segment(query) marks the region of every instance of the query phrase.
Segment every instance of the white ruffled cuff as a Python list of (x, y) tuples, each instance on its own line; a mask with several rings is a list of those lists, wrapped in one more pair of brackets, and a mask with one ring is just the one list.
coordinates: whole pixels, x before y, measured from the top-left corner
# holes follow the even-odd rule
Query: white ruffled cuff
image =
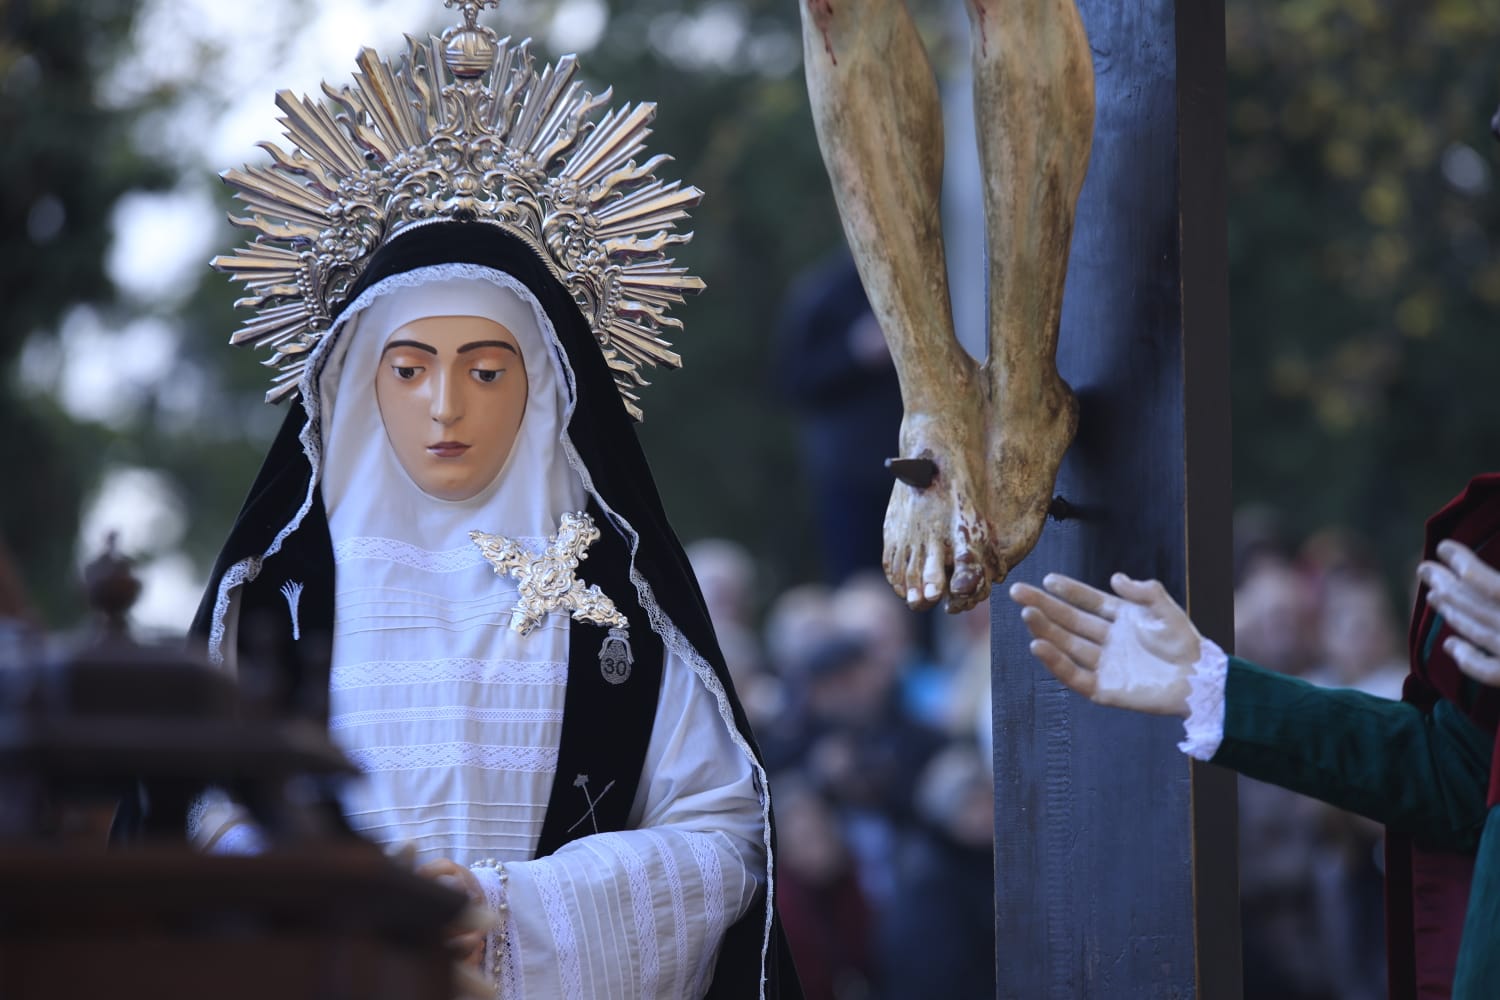
[(1189, 678), (1188, 715), (1184, 722), (1185, 737), (1178, 745), (1179, 750), (1197, 760), (1208, 761), (1217, 753), (1224, 735), (1225, 705), (1228, 658), (1218, 645), (1206, 638), (1200, 640), (1200, 655)]

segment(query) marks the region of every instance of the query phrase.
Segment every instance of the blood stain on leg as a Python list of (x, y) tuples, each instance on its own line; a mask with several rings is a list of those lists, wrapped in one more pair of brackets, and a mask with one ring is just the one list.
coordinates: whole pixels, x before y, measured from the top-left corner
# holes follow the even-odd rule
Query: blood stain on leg
[(837, 65), (838, 61), (831, 42), (830, 26), (834, 13), (832, 0), (807, 0), (808, 8), (813, 20), (823, 39), (825, 50), (833, 65)]

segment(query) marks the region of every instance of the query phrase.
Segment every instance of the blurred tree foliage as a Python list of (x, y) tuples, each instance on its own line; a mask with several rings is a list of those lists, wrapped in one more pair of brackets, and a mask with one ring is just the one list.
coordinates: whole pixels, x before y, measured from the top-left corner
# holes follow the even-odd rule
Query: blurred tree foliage
[[(801, 67), (797, 4), (776, 0), (706, 5), (677, 0), (640, 0), (615, 5), (607, 35), (583, 63), (592, 78), (613, 83), (618, 100), (656, 99), (660, 105), (651, 147), (677, 157), (664, 171), (707, 192), (693, 219), (695, 238), (679, 256), (707, 281), (707, 292), (689, 300), (680, 313), (686, 328), (676, 340), (685, 360), (684, 372), (657, 371), (647, 395), (641, 435), (674, 527), (684, 539), (718, 535), (736, 538), (759, 555), (774, 587), (817, 572), (792, 441), (792, 422), (774, 398), (772, 364), (796, 363), (772, 354), (781, 299), (795, 274), (835, 247), (841, 238), (812, 123)], [(719, 54), (712, 65), (696, 61), (689, 42), (697, 17), (733, 17), (743, 28), (736, 50)]]
[[(1500, 302), (1500, 256), (1491, 245), (1500, 211), (1486, 122), (1500, 89), (1500, 0), (1229, 0), (1229, 144), (1236, 496), (1285, 505), (1299, 529), (1344, 522), (1375, 536), (1392, 566), (1410, 554), (1421, 518), (1475, 470), (1494, 466), (1500, 435), (1500, 396), (1486, 384), (1500, 365), (1500, 339), (1490, 334)], [(780, 302), (792, 276), (836, 247), (840, 237), (810, 118), (801, 71), (797, 4), (789, 0), (610, 0), (606, 31), (581, 62), (591, 80), (613, 83), (617, 101), (660, 100), (653, 147), (678, 158), (664, 170), (708, 192), (694, 219), (697, 239), (679, 255), (710, 287), (680, 311), (687, 328), (676, 340), (689, 370), (656, 373), (641, 431), (674, 524), (685, 538), (724, 534), (746, 543), (769, 569), (768, 588), (815, 571), (790, 419), (771, 392), (772, 350)], [(100, 101), (99, 80), (128, 39), (140, 0), (0, 0), (0, 236), (6, 267), (0, 274), (0, 367), (13, 373), (25, 338), (55, 329), (70, 304), (87, 301), (122, 315), (103, 268), (113, 205), (124, 191), (175, 184), (175, 172), (130, 141), (145, 117), (175, 99), (162, 93), (124, 107)], [(183, 547), (205, 575), (281, 413), (260, 403), (265, 374), (253, 352), (227, 350), (235, 290), (206, 269), (195, 291), (159, 308), (183, 334), (160, 395), (114, 426), (72, 421), (50, 398), (13, 390), (0, 395), (8, 482), (0, 492), (0, 527), (39, 603), (55, 622), (78, 610), (70, 586), (80, 505), (105, 465), (140, 465), (164, 472), (190, 515)], [(500, 15), (542, 36), (554, 9), (586, 0), (506, 0)], [(941, 0), (911, 0), (928, 24), (945, 23)], [(187, 385), (203, 408), (187, 415), (167, 397)], [(940, 61), (966, 55), (950, 37), (934, 46)], [(216, 245), (229, 248), (238, 238), (226, 224)]]
[(1492, 0), (1233, 0), (1228, 4), (1230, 245), (1235, 497), (1281, 505), (1295, 531), (1343, 523), (1373, 538), (1390, 570), (1403, 576), (1420, 543), (1422, 520), (1476, 472), (1500, 467), (1500, 396), (1493, 383), (1500, 366), (1500, 252), (1500, 194), (1493, 180), (1496, 148), (1487, 126), (1500, 94), (1500, 6)]
[[(11, 369), (30, 334), (53, 327), (67, 309), (78, 302), (110, 306), (116, 294), (103, 269), (112, 207), (123, 192), (166, 186), (172, 173), (136, 148), (129, 132), (146, 107), (106, 108), (99, 99), (98, 79), (129, 35), (136, 10), (135, 0), (8, 0), (0, 5), (0, 262), (0, 371)], [(0, 537), (10, 549), (40, 611), (51, 618), (79, 602), (72, 584), (75, 533), (81, 505), (112, 434), (100, 427), (75, 424), (52, 401), (9, 389), (0, 394), (0, 469)]]
[[(777, 0), (702, 5), (681, 0), (641, 0), (612, 6), (607, 31), (581, 62), (590, 82), (613, 84), (616, 101), (660, 100), (651, 151), (669, 151), (677, 160), (662, 171), (709, 192), (693, 221), (698, 237), (680, 256), (711, 288), (680, 311), (687, 330), (676, 339), (689, 371), (656, 373), (642, 431), (664, 498), (683, 537), (729, 534), (764, 556), (776, 581), (812, 571), (807, 540), (788, 527), (804, 523), (787, 418), (770, 394), (769, 352), (783, 292), (795, 272), (836, 246), (838, 231), (801, 81), (797, 7)], [(46, 398), (24, 400), (33, 410), (45, 407), (51, 433), (75, 443), (37, 476), (34, 493), (54, 506), (8, 512), (2, 528), (48, 618), (64, 621), (79, 610), (70, 582), (80, 505), (104, 466), (143, 466), (166, 474), (190, 518), (181, 545), (205, 576), (284, 410), (262, 404), (267, 374), (250, 351), (229, 351), (224, 342), (241, 318), (231, 309), (237, 290), (208, 270), (184, 301), (161, 307), (182, 335), (156, 398), (113, 428), (76, 423)], [(13, 367), (18, 344), (31, 332), (48, 333), (70, 302), (110, 299), (102, 263), (109, 241), (110, 207), (122, 191), (164, 181), (165, 169), (130, 175), (121, 164), (151, 166), (125, 139), (147, 108), (98, 108), (97, 83), (112, 54), (108, 43), (127, 40), (138, 0), (36, 2), (11, 8), (10, 44), (18, 51), (76, 53), (80, 36), (97, 56), (57, 85), (50, 75), (33, 80), (48, 102), (64, 101), (78, 125), (29, 100), (7, 100), (6, 112), (55, 150), (50, 157), (17, 143), (5, 148), (4, 176), (48, 178), (62, 191), (88, 192), (68, 217), (91, 226), (63, 267), (56, 243), (9, 251), (6, 259), (32, 259), (52, 283), (9, 272), (39, 312), (6, 332), (4, 364)], [(552, 0), (518, 0), (501, 13), (530, 30), (544, 28), (558, 4)], [(193, 385), (204, 410), (190, 420), (162, 401), (184, 385)], [(435, 0), (410, 27), (452, 22)], [(242, 238), (225, 224), (218, 245), (227, 249)], [(72, 268), (89, 279), (56, 288)], [(540, 42), (533, 48), (542, 60), (557, 56)], [(5, 235), (24, 238), (25, 226), (11, 225)], [(175, 94), (158, 93), (153, 101), (169, 106)]]

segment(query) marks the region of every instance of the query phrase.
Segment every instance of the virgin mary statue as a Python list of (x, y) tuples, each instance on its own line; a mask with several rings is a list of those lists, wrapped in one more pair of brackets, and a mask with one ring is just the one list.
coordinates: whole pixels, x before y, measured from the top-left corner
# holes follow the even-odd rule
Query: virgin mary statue
[[(503, 997), (761, 997), (798, 995), (774, 916), (773, 835), (765, 776), (688, 562), (669, 525), (633, 428), (643, 363), (677, 362), (661, 335), (669, 307), (700, 284), (663, 256), (698, 191), (652, 177), (657, 160), (636, 163), (651, 106), (610, 110), (572, 81), (572, 58), (536, 71), (524, 46), (510, 47), (476, 22), (480, 4), (464, 4), (464, 24), (388, 63), (366, 49), (354, 87), (325, 88), (330, 104), (279, 96), (292, 150), (267, 146), (274, 163), (225, 174), (248, 207), (254, 242), (215, 264), (248, 286), (257, 314), (234, 339), (271, 347), (276, 399), (296, 398), (219, 558), (194, 627), (215, 662), (273, 664), (280, 699), (292, 710), (319, 717), (362, 774), (341, 799), (351, 827), (380, 844), (412, 850), (426, 872), (450, 874), (497, 918), (475, 958)], [(230, 807), (200, 811), (197, 838), (214, 850), (256, 850), (257, 831)]]

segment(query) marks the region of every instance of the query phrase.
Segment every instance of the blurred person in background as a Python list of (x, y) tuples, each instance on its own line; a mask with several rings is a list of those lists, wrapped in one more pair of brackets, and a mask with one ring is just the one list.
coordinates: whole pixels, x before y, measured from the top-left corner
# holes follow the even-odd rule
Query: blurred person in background
[(1259, 557), (1250, 565), (1234, 592), (1235, 650), (1246, 658), (1277, 672), (1298, 676), (1308, 671), (1317, 659), (1316, 630), (1317, 608), (1316, 595), (1307, 579), (1289, 559), (1266, 554)]
[(1245, 996), (1251, 998), (1276, 996), (1289, 1000), (1339, 1000), (1334, 973), (1342, 963), (1330, 960), (1334, 948), (1325, 919), (1330, 911), (1343, 912), (1329, 898), (1337, 892), (1320, 874), (1331, 867), (1325, 843), (1325, 826), (1330, 810), (1323, 804), (1269, 783), (1242, 778), (1238, 784), (1239, 822), (1239, 868)]
[[(1324, 806), (1272, 784), (1245, 779), (1238, 783), (1241, 911), (1246, 993), (1251, 997), (1277, 994), (1288, 1000), (1335, 1000), (1316, 879), (1323, 860)], [(1315, 591), (1294, 563), (1279, 512), (1259, 505), (1236, 512), (1234, 542), (1236, 578), (1234, 597), (1235, 649), (1241, 656), (1279, 672), (1295, 675), (1306, 672), (1317, 659), (1316, 637), (1317, 607)]]
[(871, 669), (894, 687), (906, 713), (930, 726), (939, 726), (950, 678), (941, 668), (924, 657), (918, 641), (918, 623), (932, 618), (911, 611), (894, 592), (882, 573), (866, 570), (850, 577), (833, 592), (832, 609), (839, 632), (865, 644), (871, 659)]
[(995, 996), (994, 874), (993, 863), (994, 812), (993, 781), (986, 760), (971, 742), (951, 742), (924, 769), (916, 786), (915, 805), (919, 822), (901, 844), (895, 860), (895, 900), (883, 913), (880, 937), (882, 962), (881, 996), (894, 1000), (916, 997), (978, 998)]
[(749, 629), (753, 627), (756, 600), (757, 570), (754, 559), (742, 544), (723, 538), (704, 538), (685, 545), (685, 552), (698, 580), (704, 601), (715, 629), (721, 635), (727, 629)]
[(862, 1000), (872, 994), (872, 968), (871, 913), (832, 803), (814, 783), (797, 771), (775, 774), (779, 839), (778, 893), (780, 911), (806, 1000)]
[[(762, 630), (767, 670), (763, 678), (767, 698), (753, 709), (763, 713), (764, 724), (756, 727), (761, 747), (772, 769), (796, 767), (805, 748), (801, 743), (805, 702), (801, 695), (799, 671), (811, 660), (814, 650), (838, 634), (832, 608), (831, 591), (824, 584), (796, 585), (771, 601)], [(747, 713), (753, 707), (747, 703)]]
[(941, 736), (912, 717), (906, 710), (884, 656), (859, 637), (838, 634), (816, 647), (793, 672), (792, 697), (781, 748), (783, 756), (771, 759), (774, 767), (799, 763), (836, 806), (844, 833), (855, 856), (864, 890), (877, 910), (896, 902), (890, 861), (912, 824), (914, 795), (918, 774), (942, 742)]
[(1324, 686), (1353, 688), (1388, 698), (1398, 698), (1406, 674), (1398, 634), (1397, 616), (1384, 580), (1374, 571), (1349, 569), (1328, 574), (1324, 582), (1321, 612), (1318, 622), (1318, 665), (1307, 678)]
[(991, 683), (991, 620), (989, 603), (985, 602), (959, 615), (942, 615), (936, 619), (937, 661), (947, 673), (947, 684), (938, 720), (939, 728), (955, 740), (975, 739), (986, 758), (990, 758), (992, 716)]
[[(1327, 968), (1341, 1000), (1373, 1000), (1384, 995), (1385, 941), (1382, 922), (1384, 833), (1380, 825), (1355, 814), (1320, 803), (1314, 803), (1319, 808), (1320, 846), (1313, 877)], [(1383, 579), (1364, 560), (1338, 561), (1322, 577), (1322, 599), (1318, 625), (1319, 665), (1307, 675), (1307, 680), (1325, 687), (1354, 689), (1383, 698), (1399, 699), (1407, 672), (1401, 660), (1396, 614)], [(1299, 796), (1300, 804), (1313, 801)]]
[(812, 648), (836, 633), (837, 625), (832, 602), (832, 591), (825, 585), (818, 583), (805, 583), (786, 590), (771, 601), (763, 625), (764, 647), (771, 670), (779, 676), (788, 677), (794, 664), (801, 662)]
[(781, 683), (768, 667), (754, 623), (755, 615), (757, 569), (754, 559), (741, 544), (727, 539), (708, 538), (685, 545), (685, 552), (696, 576), (728, 670), (748, 719), (757, 730), (769, 724), (783, 704)]
[(893, 481), (883, 462), (895, 454), (903, 407), (895, 367), (847, 249), (833, 256), (797, 279), (783, 307), (773, 359), (778, 388), (797, 415), (803, 469), (812, 494), (824, 580), (836, 585), (860, 570), (880, 570), (884, 519)]

